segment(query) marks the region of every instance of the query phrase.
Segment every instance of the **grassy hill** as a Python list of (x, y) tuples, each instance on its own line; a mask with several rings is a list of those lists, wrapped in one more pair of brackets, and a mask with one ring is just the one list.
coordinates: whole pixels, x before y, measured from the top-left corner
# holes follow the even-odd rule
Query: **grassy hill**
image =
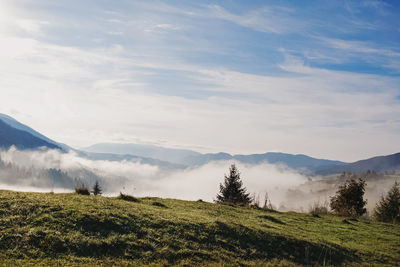
[(44, 265), (53, 266), (62, 265), (133, 266), (144, 265), (159, 266), (171, 265), (192, 266), (202, 265), (213, 266), (249, 265), (254, 266), (294, 266), (308, 263), (322, 265), (358, 265), (368, 263), (372, 265), (396, 265), (400, 260), (400, 226), (375, 222), (363, 219), (353, 220), (327, 215), (315, 217), (309, 214), (275, 212), (201, 202), (193, 202), (169, 199), (149, 198), (132, 199), (131, 201), (105, 197), (83, 196), (74, 194), (28, 193), (0, 191), (0, 266), (29, 265)]

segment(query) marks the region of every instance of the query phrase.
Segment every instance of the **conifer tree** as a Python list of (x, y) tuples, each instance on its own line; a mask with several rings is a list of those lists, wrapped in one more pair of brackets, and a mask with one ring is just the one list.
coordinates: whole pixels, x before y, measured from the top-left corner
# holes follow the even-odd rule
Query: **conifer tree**
[(400, 190), (399, 185), (396, 181), (389, 191), (386, 197), (382, 196), (381, 200), (378, 202), (374, 211), (374, 216), (377, 220), (385, 222), (400, 223)]
[(93, 187), (93, 191), (92, 191), (94, 195), (101, 195), (102, 193), (102, 189), (99, 184), (98, 181), (96, 181), (94, 186)]
[(350, 216), (357, 217), (362, 215), (367, 212), (365, 207), (367, 202), (363, 198), (365, 190), (365, 186), (366, 184), (364, 180), (360, 179), (358, 181), (351, 179), (346, 181), (343, 185), (340, 185), (338, 190), (335, 196), (331, 198), (330, 205), (331, 209), (340, 215), (345, 216)]
[(235, 165), (236, 164), (232, 164), (229, 171), (229, 176), (225, 175), (224, 184), (220, 184), (220, 193), (216, 197), (216, 202), (225, 203), (230, 203), (243, 205), (247, 205), (251, 203), (252, 199), (246, 191), (246, 188), (243, 187), (242, 182), (240, 178), (240, 174)]

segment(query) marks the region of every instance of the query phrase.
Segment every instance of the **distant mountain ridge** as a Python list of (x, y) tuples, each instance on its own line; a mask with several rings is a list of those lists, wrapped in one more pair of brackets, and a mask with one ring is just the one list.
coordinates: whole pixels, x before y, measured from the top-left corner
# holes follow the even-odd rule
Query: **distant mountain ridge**
[(82, 150), (93, 153), (100, 153), (127, 154), (139, 156), (144, 156), (177, 164), (188, 166), (199, 166), (213, 161), (226, 160), (234, 160), (245, 163), (250, 164), (270, 163), (273, 164), (279, 163), (287, 165), (290, 168), (298, 170), (307, 173), (312, 173), (318, 170), (335, 166), (346, 164), (345, 162), (313, 158), (302, 154), (296, 155), (277, 152), (269, 152), (262, 154), (240, 155), (233, 155), (223, 152), (202, 154), (196, 151), (176, 149), (167, 148), (151, 145), (125, 144), (110, 143), (103, 143), (99, 144), (96, 144)]
[(158, 146), (138, 144), (114, 144), (110, 143), (96, 144), (82, 150), (77, 150), (52, 140), (29, 127), (4, 114), (0, 114), (0, 148), (7, 149), (12, 146), (14, 146), (19, 149), (37, 149), (45, 147), (51, 149), (59, 149), (64, 152), (73, 151), (82, 157), (94, 160), (99, 160), (120, 161), (124, 160), (133, 161), (139, 161), (146, 164), (154, 165), (169, 169), (180, 169), (188, 167), (199, 166), (213, 161), (226, 160), (235, 160), (243, 163), (252, 164), (268, 163), (275, 164), (283, 164), (291, 168), (307, 174), (325, 175), (339, 173), (346, 171), (357, 173), (365, 172), (369, 170), (379, 172), (400, 170), (400, 153), (384, 156), (380, 156), (351, 163), (346, 163), (340, 161), (314, 158), (301, 154), (296, 155), (277, 152), (269, 152), (262, 154), (238, 155), (232, 155), (224, 152), (203, 154), (191, 150), (167, 148)]
[(126, 160), (131, 161), (139, 161), (144, 164), (155, 165), (167, 169), (183, 169), (185, 166), (147, 157), (142, 157), (134, 155), (126, 155), (107, 153), (98, 153), (86, 152), (74, 149), (64, 144), (54, 141), (40, 133), (10, 117), (10, 116), (0, 113), (0, 148), (4, 149), (8, 149), (13, 146), (20, 150), (31, 149), (29, 150), (43, 148), (54, 149), (58, 149), (63, 152), (67, 152), (71, 151), (76, 152), (78, 156), (92, 160), (97, 160), (120, 161)]
[(374, 171), (379, 173), (387, 171), (400, 171), (400, 153), (396, 153), (389, 155), (383, 156), (379, 156), (363, 160), (357, 161), (356, 162), (343, 165), (340, 165), (325, 169), (320, 169), (322, 170), (317, 171), (317, 174), (325, 175), (330, 174), (341, 173), (347, 171), (354, 173), (363, 173), (369, 170)]
[(192, 157), (201, 156), (202, 154), (198, 152), (190, 150), (166, 148), (157, 146), (141, 144), (127, 144), (105, 143), (100, 143), (81, 149), (84, 151), (94, 153), (102, 153), (122, 155), (133, 155), (142, 157), (151, 158), (176, 164), (185, 164), (185, 158)]

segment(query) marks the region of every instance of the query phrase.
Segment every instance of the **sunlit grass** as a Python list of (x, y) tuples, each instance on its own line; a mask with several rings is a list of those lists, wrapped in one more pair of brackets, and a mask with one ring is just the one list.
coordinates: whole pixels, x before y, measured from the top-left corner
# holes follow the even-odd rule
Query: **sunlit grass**
[(5, 266), (30, 264), (34, 266), (39, 263), (43, 265), (104, 265), (135, 266), (143, 264), (156, 266), (175, 265), (207, 265), (211, 266), (238, 265), (258, 266), (262, 265), (279, 266), (301, 265), (306, 263), (324, 265), (359, 265), (363, 263), (386, 265), (394, 265), (400, 261), (400, 226), (376, 222), (363, 219), (352, 220), (330, 215), (322, 215), (318, 218), (311, 215), (291, 212), (283, 213), (209, 203), (155, 198), (140, 198), (135, 201), (97, 196), (85, 196), (73, 194), (27, 193), (0, 191), (0, 262)]

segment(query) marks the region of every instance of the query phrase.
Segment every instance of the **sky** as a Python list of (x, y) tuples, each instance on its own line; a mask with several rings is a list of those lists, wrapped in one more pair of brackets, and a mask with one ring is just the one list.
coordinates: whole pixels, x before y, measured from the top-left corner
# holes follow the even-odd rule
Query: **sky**
[(396, 1), (329, 1), (208, 1), (58, 0), (0, 0), (0, 112), (11, 116), (54, 140), (79, 148), (102, 142), (154, 144), (168, 147), (192, 149), (201, 152), (226, 152), (234, 154), (264, 153), (270, 151), (307, 154), (314, 157), (351, 161), (400, 152), (400, 3)]

